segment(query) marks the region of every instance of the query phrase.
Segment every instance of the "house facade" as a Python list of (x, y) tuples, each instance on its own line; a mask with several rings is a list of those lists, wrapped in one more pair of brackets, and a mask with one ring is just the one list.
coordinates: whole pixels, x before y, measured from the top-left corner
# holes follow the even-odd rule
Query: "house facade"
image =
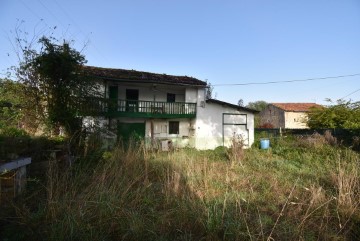
[(307, 119), (307, 114), (311, 108), (320, 107), (320, 105), (313, 103), (270, 103), (264, 110), (259, 113), (260, 119), (260, 126), (270, 126), (274, 128), (300, 129), (304, 129), (309, 128), (306, 123)]
[(176, 76), (131, 70), (103, 68), (86, 66), (84, 71), (89, 78), (96, 79), (100, 85), (103, 93), (103, 97), (92, 100), (87, 111), (88, 115), (87, 124), (95, 119), (115, 133), (121, 138), (126, 139), (133, 135), (144, 138), (147, 143), (157, 143), (161, 146), (167, 143), (177, 147), (194, 147), (198, 149), (213, 149), (219, 146), (229, 146), (231, 136), (236, 135), (241, 135), (247, 145), (251, 146), (254, 140), (254, 115), (256, 111), (215, 100), (205, 100), (207, 83), (189, 76)]

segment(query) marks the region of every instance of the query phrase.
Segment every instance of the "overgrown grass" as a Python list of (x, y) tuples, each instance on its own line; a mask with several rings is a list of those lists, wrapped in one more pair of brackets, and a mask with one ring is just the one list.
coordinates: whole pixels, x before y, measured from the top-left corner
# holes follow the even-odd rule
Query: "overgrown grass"
[[(213, 151), (199, 151), (192, 149), (184, 149), (168, 153), (152, 153), (140, 143), (131, 143), (124, 148), (121, 144), (111, 152), (106, 152), (96, 164), (89, 165), (83, 160), (70, 169), (63, 170), (55, 165), (49, 168), (47, 181), (43, 189), (45, 195), (28, 196), (27, 200), (16, 204), (17, 222), (26, 240), (360, 240), (360, 213), (359, 209), (360, 197), (359, 154), (351, 150), (334, 146), (323, 140), (311, 140), (291, 138), (279, 138), (271, 141), (273, 147), (268, 150), (261, 150), (256, 147), (241, 152), (219, 148)], [(14, 233), (6, 232), (8, 240), (22, 240)]]

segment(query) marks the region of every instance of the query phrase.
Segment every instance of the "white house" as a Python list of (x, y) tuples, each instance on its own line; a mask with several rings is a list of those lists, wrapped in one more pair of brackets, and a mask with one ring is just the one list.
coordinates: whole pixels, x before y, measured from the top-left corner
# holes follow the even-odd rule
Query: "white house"
[(85, 66), (85, 72), (89, 78), (94, 78), (101, 83), (104, 97), (100, 99), (95, 99), (89, 102), (91, 107), (86, 111), (95, 117), (112, 130), (116, 130), (118, 136), (125, 139), (134, 134), (144, 138), (149, 143), (171, 143), (175, 146), (180, 147), (190, 146), (199, 149), (213, 149), (219, 146), (229, 146), (231, 137), (241, 135), (247, 146), (251, 146), (254, 141), (254, 115), (257, 111), (216, 100), (205, 98), (207, 86), (206, 82), (187, 76), (176, 76), (129, 70), (104, 68)]

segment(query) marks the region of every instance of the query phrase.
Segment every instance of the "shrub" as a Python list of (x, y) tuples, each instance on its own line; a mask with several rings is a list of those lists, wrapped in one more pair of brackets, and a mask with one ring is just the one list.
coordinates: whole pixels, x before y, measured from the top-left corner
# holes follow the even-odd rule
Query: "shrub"
[(338, 143), (337, 138), (332, 135), (331, 131), (327, 130), (326, 130), (324, 134), (324, 137), (327, 143), (332, 146), (337, 146)]
[(308, 148), (321, 148), (327, 143), (325, 137), (322, 135), (316, 132), (315, 133), (309, 136), (301, 136), (297, 137), (297, 142), (298, 146)]
[(7, 127), (9, 128), (4, 128), (0, 129), (0, 135), (7, 137), (29, 137), (29, 136), (25, 130), (16, 128), (14, 127)]
[(352, 139), (352, 149), (357, 150), (355, 151), (360, 151), (360, 137), (358, 136), (354, 136)]
[(335, 146), (339, 145), (338, 144), (337, 138), (333, 136), (329, 130), (328, 130), (326, 131), (325, 131), (324, 135), (322, 135), (316, 132), (309, 136), (310, 135), (302, 136), (298, 136), (297, 138), (297, 142), (298, 146), (302, 147), (311, 148), (321, 148), (325, 146), (326, 145)]

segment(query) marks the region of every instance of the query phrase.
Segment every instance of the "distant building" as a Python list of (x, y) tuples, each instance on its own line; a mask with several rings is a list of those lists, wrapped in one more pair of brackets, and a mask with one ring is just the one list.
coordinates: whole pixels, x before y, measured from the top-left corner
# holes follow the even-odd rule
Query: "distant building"
[(264, 110), (259, 113), (260, 119), (260, 126), (264, 127), (273, 128), (301, 129), (308, 128), (306, 121), (307, 121), (307, 114), (311, 108), (316, 107), (320, 107), (322, 106), (315, 103), (270, 103)]

